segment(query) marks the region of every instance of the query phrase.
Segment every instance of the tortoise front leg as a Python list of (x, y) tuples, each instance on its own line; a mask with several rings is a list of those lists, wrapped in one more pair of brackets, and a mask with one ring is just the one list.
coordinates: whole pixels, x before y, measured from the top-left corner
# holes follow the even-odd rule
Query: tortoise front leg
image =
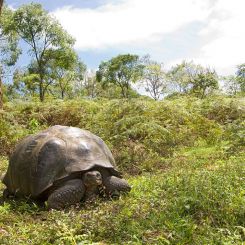
[(53, 191), (49, 196), (47, 201), (48, 207), (48, 208), (57, 209), (62, 209), (71, 205), (77, 203), (81, 200), (84, 195), (85, 191), (85, 187), (81, 179), (71, 179), (73, 180), (69, 180), (64, 183), (58, 188)]
[(122, 179), (115, 176), (111, 176), (109, 172), (106, 170), (102, 170), (103, 182), (104, 187), (105, 185), (106, 192), (108, 195), (113, 196), (119, 196), (119, 193), (122, 192), (128, 192), (132, 189), (131, 188), (125, 179)]
[(118, 192), (128, 192), (132, 189), (131, 188), (127, 182), (126, 180), (119, 178), (115, 176), (110, 176), (106, 178), (105, 177), (104, 183), (107, 193), (108, 193), (113, 196)]

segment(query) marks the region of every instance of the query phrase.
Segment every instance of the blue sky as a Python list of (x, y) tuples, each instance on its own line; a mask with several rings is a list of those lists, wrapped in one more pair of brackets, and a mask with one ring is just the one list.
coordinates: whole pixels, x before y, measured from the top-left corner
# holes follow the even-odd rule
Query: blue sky
[[(166, 69), (184, 60), (192, 60), (196, 63), (215, 68), (219, 74), (226, 75), (234, 73), (237, 65), (241, 63), (245, 62), (245, 32), (243, 27), (245, 22), (245, 17), (244, 13), (245, 5), (245, 0), (187, 0), (183, 1), (179, 0), (77, 0), (63, 1), (42, 0), (34, 2), (42, 3), (43, 7), (59, 20), (62, 25), (76, 40), (75, 48), (82, 60), (86, 63), (89, 68), (96, 69), (102, 60), (107, 60), (114, 56), (123, 53), (131, 53), (141, 55), (149, 54), (154, 59), (165, 64)], [(6, 3), (16, 8), (23, 4), (29, 3), (32, 1), (22, 0), (7, 0)], [(22, 63), (26, 63), (28, 59), (27, 55), (22, 56)]]
[(98, 7), (102, 5), (107, 1), (103, 0), (68, 0), (70, 1), (64, 0), (60, 0), (56, 1), (48, 0), (35, 1), (21, 0), (16, 1), (14, 0), (7, 0), (6, 3), (11, 5), (12, 7), (17, 8), (23, 4), (27, 4), (31, 2), (34, 2), (42, 4), (45, 9), (49, 11), (52, 11), (60, 7), (66, 6), (68, 5), (75, 6), (78, 8), (94, 8)]

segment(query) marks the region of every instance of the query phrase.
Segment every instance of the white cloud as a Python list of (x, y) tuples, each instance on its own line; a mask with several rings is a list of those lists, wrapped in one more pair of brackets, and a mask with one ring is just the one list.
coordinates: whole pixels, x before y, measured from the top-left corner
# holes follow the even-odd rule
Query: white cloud
[(182, 1), (176, 0), (124, 0), (117, 4), (107, 4), (95, 9), (80, 9), (71, 7), (64, 7), (52, 12), (68, 32), (76, 38), (76, 48), (80, 50), (108, 48), (109, 47), (122, 44), (128, 44), (131, 42), (136, 42), (152, 41), (156, 40), (157, 34), (169, 33), (175, 31), (184, 25), (193, 21), (200, 21), (205, 19), (209, 14), (207, 1), (189, 0)]
[(241, 63), (245, 62), (245, 28), (244, 30), (245, 18), (244, 12), (245, 6), (245, 0), (237, 0), (233, 1), (227, 0), (219, 0), (213, 7), (212, 14), (208, 20), (208, 25), (199, 33), (200, 37), (207, 40), (205, 44), (201, 48), (199, 53), (197, 57), (191, 57), (196, 61), (203, 64), (212, 66), (217, 68), (218, 72), (222, 74), (229, 74), (235, 71), (237, 65)]
[[(107, 4), (94, 9), (85, 9), (68, 6), (58, 9), (52, 13), (69, 33), (76, 38), (76, 49), (81, 51), (88, 50), (96, 51), (116, 48), (122, 50), (128, 50), (129, 47), (144, 47), (149, 53), (167, 63), (172, 64), (176, 60), (176, 56), (178, 61), (185, 59), (189, 60), (216, 68), (219, 73), (224, 74), (234, 72), (236, 65), (245, 61), (245, 33), (244, 29), (245, 19), (244, 11), (245, 7), (245, 0), (170, 0), (134, 0), (112, 1), (107, 0)], [(182, 54), (176, 55), (176, 50), (173, 44), (170, 51), (174, 54), (171, 61), (171, 56), (167, 62), (164, 55), (165, 44), (161, 39), (172, 33), (177, 33), (182, 28), (197, 21), (203, 25), (203, 29), (196, 31), (194, 40), (199, 40), (199, 43), (192, 43), (198, 47), (193, 50), (188, 50), (187, 55)], [(181, 42), (185, 44), (192, 39), (185, 40), (184, 36)], [(188, 45), (182, 45), (185, 50)]]

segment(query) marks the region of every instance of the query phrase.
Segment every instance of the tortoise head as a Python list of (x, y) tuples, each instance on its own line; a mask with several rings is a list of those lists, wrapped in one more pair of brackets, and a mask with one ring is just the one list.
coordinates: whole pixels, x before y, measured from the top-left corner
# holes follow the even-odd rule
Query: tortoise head
[(90, 172), (86, 172), (83, 176), (83, 181), (85, 186), (97, 186), (102, 184), (102, 176), (100, 172), (98, 171), (88, 171)]

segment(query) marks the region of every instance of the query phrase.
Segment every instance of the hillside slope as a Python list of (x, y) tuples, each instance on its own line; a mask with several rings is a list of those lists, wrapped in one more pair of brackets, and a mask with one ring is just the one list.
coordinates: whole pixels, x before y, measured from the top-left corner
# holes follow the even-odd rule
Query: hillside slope
[[(4, 173), (7, 167), (7, 157), (12, 151), (17, 141), (24, 136), (56, 124), (69, 125), (87, 129), (100, 136), (112, 150), (118, 166), (133, 187), (131, 192), (117, 200), (98, 200), (92, 205), (81, 204), (64, 211), (46, 211), (44, 206), (28, 200), (10, 200), (0, 204), (0, 244), (89, 244), (97, 242), (101, 244), (242, 244), (245, 240), (245, 141), (245, 98), (214, 97), (202, 100), (189, 97), (157, 102), (150, 100), (111, 100), (51, 101), (43, 104), (31, 102), (7, 104), (4, 111), (0, 112), (0, 172)], [(1, 190), (5, 187), (0, 183)]]

